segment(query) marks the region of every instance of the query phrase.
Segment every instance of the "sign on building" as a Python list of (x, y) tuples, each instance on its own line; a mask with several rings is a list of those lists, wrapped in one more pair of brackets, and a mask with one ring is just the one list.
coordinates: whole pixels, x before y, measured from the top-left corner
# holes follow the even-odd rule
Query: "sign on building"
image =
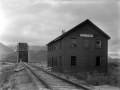
[(80, 37), (93, 37), (93, 34), (80, 34)]

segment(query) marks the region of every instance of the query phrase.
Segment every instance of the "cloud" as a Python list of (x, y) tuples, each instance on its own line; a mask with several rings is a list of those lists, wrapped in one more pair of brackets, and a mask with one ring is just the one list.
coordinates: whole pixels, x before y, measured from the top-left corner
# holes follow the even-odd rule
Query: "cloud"
[(119, 35), (120, 37), (119, 15), (120, 15), (119, 10), (119, 5), (118, 1), (105, 1), (101, 0), (97, 1), (89, 0), (91, 1), (84, 0), (86, 1), (74, 0), (75, 1), (71, 0), (70, 1), (66, 0), (3, 0), (1, 1), (2, 9), (6, 17), (6, 18), (9, 22), (1, 36), (2, 37), (2, 41), (8, 44), (11, 44), (20, 41), (28, 42), (29, 43), (39, 45), (45, 45), (52, 40), (61, 34), (61, 32), (64, 28), (67, 31), (78, 24), (87, 19), (89, 19), (100, 28), (109, 35), (110, 35), (111, 39), (110, 41), (109, 39), (109, 51), (111, 52), (116, 51), (114, 52), (119, 52), (118, 47), (120, 46), (114, 46), (116, 45), (120, 45), (119, 40), (120, 42)]

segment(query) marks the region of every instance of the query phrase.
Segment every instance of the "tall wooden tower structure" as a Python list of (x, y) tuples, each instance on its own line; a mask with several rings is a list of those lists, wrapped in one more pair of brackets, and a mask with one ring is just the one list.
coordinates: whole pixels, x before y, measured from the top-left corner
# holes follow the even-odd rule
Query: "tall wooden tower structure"
[(18, 43), (17, 48), (18, 56), (17, 60), (18, 64), (20, 61), (27, 62), (29, 61), (29, 48), (27, 43)]

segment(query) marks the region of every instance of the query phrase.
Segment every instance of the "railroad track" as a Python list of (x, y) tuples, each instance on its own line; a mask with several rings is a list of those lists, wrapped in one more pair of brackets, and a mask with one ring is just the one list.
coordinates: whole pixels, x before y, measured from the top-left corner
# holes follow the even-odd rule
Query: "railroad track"
[[(34, 65), (29, 64), (25, 63), (24, 64), (26, 68), (27, 68), (29, 73), (33, 74), (33, 76), (40, 82), (36, 83), (39, 84), (39, 88), (46, 88), (45, 89), (46, 90), (46, 89), (53, 90), (91, 90), (87, 88), (72, 82), (60, 77), (56, 75), (46, 71)], [(43, 89), (41, 89), (43, 90), (45, 90)]]

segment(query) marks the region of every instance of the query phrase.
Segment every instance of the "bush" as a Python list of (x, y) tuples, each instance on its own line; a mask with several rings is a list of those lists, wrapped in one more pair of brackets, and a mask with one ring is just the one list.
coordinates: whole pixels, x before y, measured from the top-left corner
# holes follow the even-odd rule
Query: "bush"
[(109, 62), (108, 65), (108, 67), (118, 67), (119, 65), (119, 63), (117, 62)]
[(86, 80), (89, 74), (89, 72), (80, 72), (78, 73), (77, 74), (77, 78), (82, 80)]
[(78, 73), (77, 76), (78, 79), (86, 81), (88, 84), (93, 85), (113, 85), (114, 86), (118, 84), (118, 76), (115, 74), (101, 74), (95, 71), (90, 73), (88, 72)]

